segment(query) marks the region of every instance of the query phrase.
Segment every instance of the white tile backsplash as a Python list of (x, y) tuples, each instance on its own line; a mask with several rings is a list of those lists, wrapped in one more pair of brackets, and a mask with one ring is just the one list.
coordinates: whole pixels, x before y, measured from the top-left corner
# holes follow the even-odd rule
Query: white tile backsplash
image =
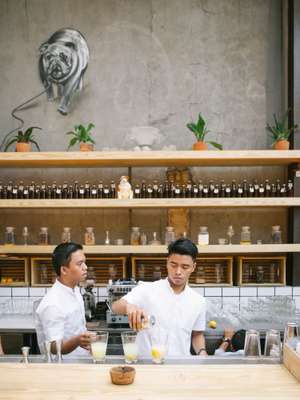
[(223, 309), (225, 310), (229, 310), (232, 312), (238, 312), (239, 308), (239, 298), (235, 297), (223, 297)]
[(0, 297), (0, 304), (5, 303), (10, 300), (11, 300), (11, 297)]
[(292, 287), (288, 286), (284, 287), (275, 287), (275, 295), (282, 296), (292, 296)]
[(202, 287), (192, 287), (193, 291), (194, 290), (199, 294), (203, 296), (204, 296), (204, 288)]
[(205, 296), (219, 297), (220, 296), (221, 298), (222, 292), (220, 287), (212, 287), (210, 288), (205, 288)]
[(293, 296), (300, 296), (300, 287), (293, 287)]
[(295, 304), (298, 311), (299, 313), (300, 311), (300, 296), (295, 296), (297, 297), (294, 297)]
[(274, 296), (274, 287), (258, 287), (257, 292), (258, 290), (258, 296), (263, 296), (261, 297), (268, 296)]
[(243, 297), (249, 297), (253, 296), (256, 297), (257, 295), (257, 288), (255, 287), (240, 287), (240, 296)]
[(225, 287), (221, 289), (223, 290), (222, 291), (223, 297), (237, 297), (241, 294), (240, 293), (239, 287), (230, 287), (230, 288)]
[(12, 288), (12, 296), (16, 296), (27, 297), (29, 296), (29, 288), (27, 287), (21, 287), (17, 288)]
[(30, 287), (29, 290), (29, 296), (36, 297), (43, 297), (46, 293), (46, 288), (42, 287)]
[(0, 294), (1, 298), (3, 296), (10, 297), (11, 295), (11, 288), (9, 287), (0, 287)]

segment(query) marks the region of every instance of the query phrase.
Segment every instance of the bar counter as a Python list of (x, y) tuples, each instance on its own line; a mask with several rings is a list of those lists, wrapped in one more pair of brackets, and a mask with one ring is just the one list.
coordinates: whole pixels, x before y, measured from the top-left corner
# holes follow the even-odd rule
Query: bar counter
[[(118, 357), (108, 357), (105, 364), (69, 363), (70, 361), (59, 364), (51, 364), (10, 362), (0, 363), (0, 400), (39, 400), (55, 400), (128, 399), (133, 400), (152, 399), (221, 399), (245, 399), (300, 400), (300, 384), (289, 372), (282, 363), (256, 363), (255, 360), (241, 363), (237, 360), (224, 360), (225, 365), (221, 365), (216, 358), (212, 357), (191, 358), (189, 363), (184, 363), (184, 360), (174, 360), (163, 365), (141, 364), (135, 364), (136, 374), (134, 384), (126, 386), (119, 386), (111, 384), (109, 372), (110, 368), (118, 363), (122, 366), (123, 360)], [(215, 365), (211, 364), (214, 359)]]

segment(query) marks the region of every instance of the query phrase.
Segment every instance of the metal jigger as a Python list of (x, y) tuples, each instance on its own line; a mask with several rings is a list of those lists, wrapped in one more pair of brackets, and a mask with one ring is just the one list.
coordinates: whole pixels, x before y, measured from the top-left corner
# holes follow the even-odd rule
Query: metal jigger
[(57, 363), (61, 363), (62, 362), (61, 347), (62, 340), (56, 340), (56, 353), (57, 351), (56, 357), (56, 361)]
[(22, 355), (23, 355), (23, 359), (22, 361), (27, 364), (29, 363), (28, 357), (29, 353), (30, 347), (26, 346), (22, 346), (24, 347), (21, 347)]
[(46, 358), (45, 356), (45, 362), (50, 363), (52, 363), (51, 350), (51, 342), (49, 341), (45, 341), (44, 344)]

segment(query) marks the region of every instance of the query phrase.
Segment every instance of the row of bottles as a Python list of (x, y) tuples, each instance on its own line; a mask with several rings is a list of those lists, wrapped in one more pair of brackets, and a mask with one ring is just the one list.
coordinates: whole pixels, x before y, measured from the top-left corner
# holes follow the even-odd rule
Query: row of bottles
[[(289, 179), (287, 184), (282, 183), (278, 180), (271, 184), (269, 180), (265, 180), (264, 183), (260, 183), (256, 180), (250, 183), (246, 180), (238, 184), (234, 179), (231, 183), (227, 183), (223, 180), (217, 183), (212, 180), (204, 184), (201, 180), (196, 184), (191, 181), (182, 185), (167, 181), (160, 183), (156, 180), (151, 183), (147, 183), (143, 180), (141, 184), (136, 184), (132, 187), (134, 198), (184, 198), (227, 197), (293, 197), (293, 182)], [(0, 199), (87, 199), (116, 198), (116, 185), (114, 179), (109, 184), (105, 184), (101, 181), (96, 184), (91, 184), (87, 181), (83, 185), (76, 181), (71, 184), (66, 181), (61, 185), (55, 182), (48, 184), (44, 181), (40, 184), (36, 184), (33, 180), (29, 185), (25, 185), (22, 181), (14, 184), (11, 180), (6, 186), (0, 182)]]
[[(141, 231), (140, 227), (131, 227), (130, 244), (134, 246), (139, 245), (160, 245), (161, 243), (157, 235), (157, 231), (152, 233), (152, 238), (149, 239), (144, 231)], [(200, 226), (197, 241), (198, 245), (206, 245), (210, 244), (208, 226)], [(86, 227), (84, 235), (84, 245), (96, 245), (96, 239), (95, 232), (93, 227)], [(50, 244), (50, 239), (48, 227), (41, 227), (38, 234), (38, 239), (37, 243), (40, 245), (46, 245)], [(16, 236), (14, 227), (8, 226), (5, 230), (5, 245), (12, 245), (16, 244)], [(249, 226), (242, 226), (240, 236), (240, 244), (251, 244), (251, 230)], [(276, 244), (282, 243), (282, 237), (280, 227), (279, 225), (273, 225), (271, 233), (271, 243)], [(165, 226), (164, 244), (168, 245), (176, 239), (175, 229), (171, 226)], [(71, 242), (71, 227), (64, 227), (61, 236), (61, 242)], [(22, 244), (27, 245), (29, 244), (29, 230), (26, 225), (22, 230)], [(232, 244), (232, 238), (235, 234), (233, 226), (229, 225), (226, 232), (228, 238), (228, 244)], [(110, 245), (111, 243), (110, 233), (107, 229), (105, 232), (105, 236), (104, 245)], [(121, 238), (115, 240), (114, 245), (123, 245), (125, 241)], [(219, 244), (226, 244), (227, 242), (223, 237), (217, 240)], [(181, 237), (187, 237), (187, 236), (185, 231)], [(256, 241), (259, 243), (262, 241)]]

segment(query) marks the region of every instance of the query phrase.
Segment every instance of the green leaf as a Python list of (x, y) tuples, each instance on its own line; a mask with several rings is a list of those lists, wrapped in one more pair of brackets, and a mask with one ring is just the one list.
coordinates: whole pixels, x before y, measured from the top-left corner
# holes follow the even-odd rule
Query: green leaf
[(71, 139), (69, 143), (68, 150), (73, 146), (79, 141), (77, 137), (75, 137)]
[(37, 148), (40, 152), (40, 148), (38, 144), (35, 140), (31, 139), (30, 138), (30, 142), (34, 144)]
[(17, 142), (17, 137), (15, 137), (9, 141), (6, 145), (4, 149), (4, 152), (6, 152), (9, 147), (14, 143)]
[(223, 146), (220, 144), (216, 142), (210, 141), (206, 142), (210, 144), (211, 144), (211, 145), (220, 150), (223, 150)]

